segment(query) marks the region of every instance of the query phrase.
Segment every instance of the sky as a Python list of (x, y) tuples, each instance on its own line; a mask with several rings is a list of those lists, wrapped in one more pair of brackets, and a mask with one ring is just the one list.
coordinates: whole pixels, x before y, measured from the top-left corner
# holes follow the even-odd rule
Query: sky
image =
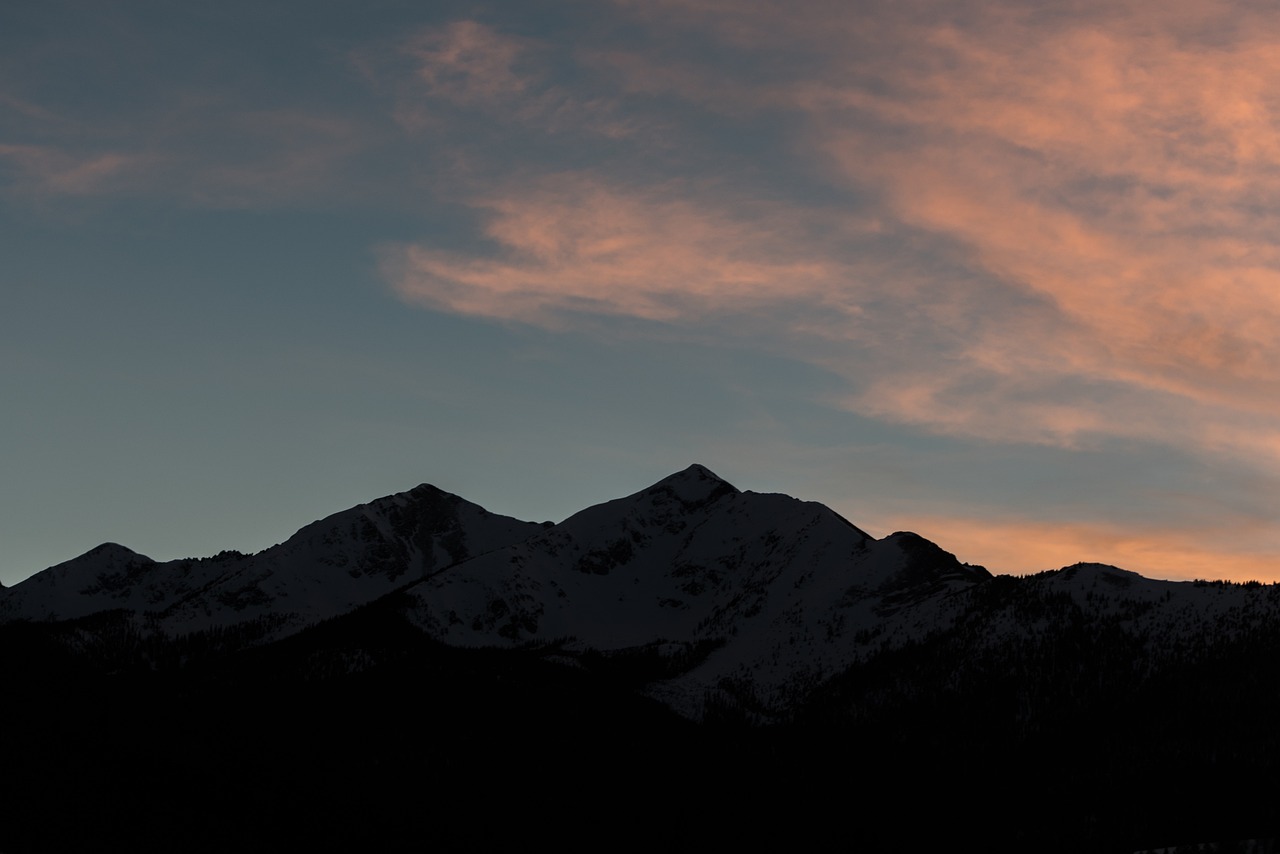
[(821, 501), (875, 536), (912, 529), (968, 562), (1016, 575), (1098, 560), (1160, 578), (1280, 579), (1280, 63), (1280, 8), (1273, 3), (1160, 0), (1050, 2), (877, 0), (521, 0), (510, 2), (9, 0), (0, 6), (0, 582), (9, 585), (110, 540), (160, 560), (267, 548), (318, 517), (426, 482), (519, 519), (557, 521), (586, 506), (634, 492), (697, 461), (742, 488)]

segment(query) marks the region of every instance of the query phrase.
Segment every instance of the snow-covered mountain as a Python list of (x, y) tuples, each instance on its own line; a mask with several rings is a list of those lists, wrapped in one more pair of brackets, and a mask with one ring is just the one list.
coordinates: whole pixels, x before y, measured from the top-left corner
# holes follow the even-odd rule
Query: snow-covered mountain
[(750, 710), (755, 719), (786, 717), (839, 674), (895, 651), (947, 639), (957, 673), (976, 663), (1056, 643), (1081, 626), (1107, 631), (1125, 647), (1143, 651), (1132, 667), (1145, 673), (1196, 657), (1207, 643), (1226, 643), (1266, 628), (1280, 620), (1280, 587), (1155, 581), (1112, 567), (1080, 565), (1023, 579), (993, 578), (914, 533), (899, 532), (877, 540), (823, 505), (782, 495), (741, 491), (698, 464), (634, 494), (582, 510), (557, 525), (531, 523), (496, 515), (428, 484), (355, 507), (306, 526), (285, 542), (252, 556), (227, 551), (210, 558), (159, 562), (109, 543), (0, 592), (0, 620), (60, 621), (111, 610), (129, 614), (135, 629), (171, 639), (208, 629), (255, 625), (242, 642), (259, 643), (282, 638), (398, 591), (403, 594), (385, 608), (438, 642), (461, 648), (542, 649), (577, 667), (585, 661), (644, 662), (643, 692), (687, 716), (698, 719), (710, 703)]
[(457, 646), (513, 645), (562, 639), (570, 650), (615, 651), (649, 646), (669, 657), (688, 657), (697, 649), (715, 649), (692, 669), (649, 690), (686, 713), (696, 713), (709, 689), (746, 691), (767, 708), (786, 708), (806, 688), (888, 642), (901, 643), (942, 628), (957, 612), (945, 604), (957, 593), (989, 577), (984, 568), (968, 566), (915, 534), (898, 533), (877, 541), (823, 505), (776, 494), (744, 493), (697, 464), (636, 494), (587, 509), (526, 540), (461, 563), (412, 586), (411, 619), (431, 635)]
[[(0, 723), (8, 736), (0, 788), (12, 819), (0, 823), (4, 851), (78, 850), (110, 837), (121, 850), (170, 850), (211, 832), (206, 851), (421, 847), (425, 804), (432, 839), (459, 850), (528, 845), (527, 830), (568, 809), (594, 848), (601, 827), (654, 828), (653, 844), (759, 845), (763, 825), (783, 840), (808, 827), (810, 848), (840, 840), (861, 851), (968, 850), (1131, 851), (1179, 840), (1272, 836), (1280, 821), (1271, 781), (1280, 762), (1274, 723), (1280, 712), (1280, 585), (1156, 581), (1113, 567), (1084, 563), (1027, 577), (992, 576), (912, 532), (875, 539), (821, 504), (737, 489), (697, 464), (632, 495), (585, 509), (556, 525), (515, 521), (426, 485), (333, 514), (259, 554), (160, 562), (109, 543), (0, 592)], [(499, 804), (503, 822), (474, 822), (474, 804)], [(65, 822), (66, 803), (97, 811), (92, 820)], [(724, 805), (739, 804), (735, 822), (726, 824)]]
[(0, 620), (66, 620), (116, 608), (147, 615), (164, 631), (173, 635), (267, 617), (279, 625), (277, 635), (347, 612), (412, 581), (469, 558), (520, 541), (541, 529), (540, 525), (493, 514), (454, 495), (425, 484), (333, 515), (304, 527), (285, 542), (251, 556), (229, 551), (209, 558), (158, 562), (110, 542), (0, 592)]

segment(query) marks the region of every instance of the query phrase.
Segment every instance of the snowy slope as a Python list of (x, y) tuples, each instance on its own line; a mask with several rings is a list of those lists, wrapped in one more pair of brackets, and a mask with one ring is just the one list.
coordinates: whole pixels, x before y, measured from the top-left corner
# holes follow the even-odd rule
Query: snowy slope
[(345, 612), (445, 566), (525, 538), (542, 529), (540, 525), (493, 514), (472, 503), (428, 485), (354, 507), (308, 525), (285, 542), (252, 556), (227, 551), (215, 557), (158, 563), (118, 545), (106, 544), (0, 592), (0, 619), (69, 619), (109, 609), (123, 609), (155, 615), (169, 633), (179, 633), (269, 616), (284, 625), (297, 627)]
[(631, 496), (592, 507), (523, 542), (459, 564), (412, 587), (411, 619), (432, 635), (450, 644), (477, 646), (568, 640), (572, 647), (617, 650), (665, 642), (674, 655), (702, 641), (721, 644), (696, 670), (653, 690), (674, 706), (700, 703), (704, 691), (726, 679), (751, 684), (767, 705), (788, 702), (795, 685), (809, 685), (895, 637), (899, 643), (935, 629), (945, 612), (937, 603), (987, 577), (985, 570), (966, 566), (923, 539), (905, 532), (876, 541), (825, 506), (780, 495), (742, 492), (697, 464)]
[(1104, 632), (1128, 650), (1145, 650), (1132, 662), (1135, 674), (1199, 659), (1212, 646), (1272, 630), (1280, 620), (1280, 586), (1155, 581), (1114, 567), (1082, 564), (1026, 578), (993, 578), (914, 533), (900, 532), (875, 540), (825, 506), (781, 495), (741, 491), (698, 464), (632, 495), (585, 509), (555, 526), (504, 518), (428, 485), (363, 504), (308, 525), (287, 541), (253, 556), (228, 551), (211, 558), (159, 563), (116, 544), (106, 544), (0, 592), (0, 619), (63, 620), (118, 608), (133, 614), (142, 630), (175, 636), (209, 627), (253, 626), (253, 643), (289, 634), (319, 620), (347, 613), (396, 589), (406, 597), (386, 605), (442, 643), (466, 647), (546, 646), (568, 663), (644, 661), (646, 692), (682, 713), (696, 718), (715, 700), (765, 719), (799, 707), (815, 689), (884, 653), (924, 642), (947, 644), (958, 666), (1019, 659), (1009, 652), (1031, 648), (1059, 658), (1058, 649)]
[(1154, 656), (1168, 658), (1180, 656), (1189, 645), (1233, 640), (1263, 625), (1276, 623), (1280, 618), (1280, 586), (1199, 581), (1166, 581), (1146, 578), (1136, 573), (1101, 564), (1082, 563), (1025, 579), (1027, 585), (1045, 595), (1067, 595), (1092, 622), (1106, 621), (1132, 636), (1155, 639), (1150, 648)]
[(45, 570), (0, 593), (0, 620), (20, 618), (36, 620), (70, 619), (113, 608), (144, 609), (164, 606), (170, 597), (169, 591), (184, 584), (185, 578), (170, 578), (161, 583), (155, 568), (163, 565), (116, 543), (105, 543), (78, 557)]

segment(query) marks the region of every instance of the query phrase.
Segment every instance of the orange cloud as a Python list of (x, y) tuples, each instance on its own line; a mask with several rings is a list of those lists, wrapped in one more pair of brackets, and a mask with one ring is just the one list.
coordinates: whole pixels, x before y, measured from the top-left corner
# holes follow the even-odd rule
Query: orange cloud
[[(1038, 341), (1029, 359), (1007, 343), (1020, 341), (1019, 330), (989, 323), (963, 358), (971, 368), (991, 349), (1004, 354), (1006, 370), (1050, 382), (1063, 374), (1183, 399), (1202, 431), (1218, 420), (1238, 425), (1256, 415), (1276, 417), (1280, 377), (1280, 253), (1273, 239), (1280, 221), (1272, 200), (1280, 189), (1280, 107), (1266, 83), (1280, 72), (1275, 25), (1215, 46), (1188, 44), (1161, 29), (1157, 13), (1140, 33), (1126, 26), (1100, 31), (1090, 20), (1044, 27), (1017, 18), (980, 30), (924, 28), (916, 41), (935, 58), (903, 62), (894, 72), (895, 90), (884, 96), (853, 89), (831, 103), (860, 116), (870, 115), (911, 130), (891, 147), (868, 131), (819, 115), (818, 141), (845, 179), (878, 188), (894, 216), (905, 224), (945, 237), (989, 275), (1047, 301), (1064, 318), (1058, 335)], [(1057, 408), (1014, 407), (1014, 417), (1037, 423), (1049, 434), (1129, 433), (1136, 424), (1128, 407), (1110, 410), (1076, 400), (1074, 416)], [(919, 395), (908, 395), (900, 416), (922, 424), (929, 420)], [(867, 400), (880, 414), (893, 414), (894, 401), (883, 394)], [(1055, 356), (1056, 371), (1038, 364), (1044, 351)], [(916, 380), (927, 388), (940, 380), (933, 375)], [(939, 412), (941, 422), (955, 424), (955, 413)], [(821, 103), (806, 91), (801, 103)]]
[(491, 257), (406, 245), (387, 246), (383, 252), (383, 271), (404, 298), (458, 313), (559, 325), (567, 313), (586, 312), (671, 321), (727, 312), (751, 313), (785, 300), (822, 299), (841, 273), (839, 263), (806, 257), (794, 239), (799, 230), (787, 211), (751, 204), (735, 210), (692, 200), (689, 186), (678, 183), (640, 189), (619, 187), (587, 174), (563, 174), (474, 202), (486, 215), (485, 234), (499, 250)]
[[(969, 271), (970, 276), (930, 288), (897, 275), (858, 284), (861, 298), (877, 292), (894, 310), (885, 321), (930, 334), (927, 359), (904, 348), (878, 347), (875, 369), (829, 351), (820, 361), (854, 381), (842, 404), (863, 413), (969, 436), (1074, 445), (1104, 436), (1129, 436), (1246, 454), (1273, 447), (1280, 397), (1280, 209), (1280, 107), (1272, 82), (1280, 77), (1280, 13), (1268, 5), (1219, 2), (1077, 3), (1068, 10), (1031, 8), (1022, 3), (805, 3), (667, 0), (616, 4), (656, 29), (686, 28), (711, 34), (775, 71), (756, 82), (728, 77), (713, 67), (637, 53), (599, 56), (631, 90), (681, 96), (730, 115), (749, 109), (794, 112), (804, 145), (823, 156), (836, 180), (878, 200), (886, 234)], [(928, 300), (914, 326), (902, 309), (904, 289)]]

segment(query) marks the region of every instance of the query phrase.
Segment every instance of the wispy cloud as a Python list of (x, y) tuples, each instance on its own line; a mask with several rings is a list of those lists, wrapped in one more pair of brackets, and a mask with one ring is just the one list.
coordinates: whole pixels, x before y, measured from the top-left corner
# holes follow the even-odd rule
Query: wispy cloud
[(404, 244), (387, 246), (383, 253), (383, 270), (404, 298), (457, 313), (560, 326), (573, 314), (590, 313), (631, 316), (649, 320), (686, 321), (728, 312), (748, 314), (789, 299), (822, 300), (840, 274), (839, 263), (806, 257), (796, 239), (800, 231), (789, 210), (751, 202), (734, 209), (700, 200), (683, 181), (656, 186), (624, 187), (588, 173), (552, 175), (472, 202), (484, 214), (484, 231), (493, 251), (471, 254)]
[[(18, 195), (41, 204), (93, 196), (110, 199), (165, 198), (187, 205), (218, 208), (267, 208), (304, 203), (340, 195), (350, 199), (359, 195), (346, 167), (370, 146), (370, 134), (348, 117), (298, 109), (246, 109), (217, 102), (197, 104), (181, 104), (124, 132), (116, 128), (98, 130), (77, 123), (54, 143), (0, 144), (0, 177), (8, 171), (10, 188)], [(113, 150), (103, 150), (85, 143), (84, 137), (113, 138)]]
[(427, 28), (407, 41), (403, 50), (417, 60), (416, 76), (430, 96), (467, 104), (502, 102), (525, 93), (534, 82), (534, 75), (516, 67), (533, 46), (529, 40), (498, 32), (476, 21), (462, 20), (437, 28)]
[(617, 139), (635, 135), (641, 126), (634, 116), (621, 115), (617, 97), (576, 77), (566, 83), (553, 69), (554, 59), (576, 66), (574, 53), (532, 37), (513, 35), (474, 20), (458, 20), (446, 24), (423, 27), (393, 44), (366, 45), (352, 52), (351, 61), (374, 86), (392, 94), (395, 118), (403, 128), (416, 133), (446, 133), (457, 128), (461, 117), (488, 116), (503, 124), (521, 124), (542, 133), (576, 135)]
[[(1276, 145), (1280, 115), (1263, 82), (1279, 70), (1266, 32), (1215, 46), (1189, 45), (1158, 29), (1158, 14), (1155, 32), (1101, 31), (1087, 22), (1049, 28), (1021, 20), (974, 33), (947, 26), (922, 31), (915, 61), (904, 62), (889, 96), (855, 89), (833, 94), (818, 137), (839, 173), (852, 184), (876, 187), (896, 220), (955, 242), (972, 262), (991, 276), (1049, 301), (1072, 332), (1039, 342), (1075, 375), (1173, 395), (1240, 414), (1279, 414), (1270, 403), (1277, 383), (1275, 332), (1280, 325), (1280, 259), (1275, 242)], [(870, 116), (903, 131), (889, 147), (882, 134), (847, 125)], [(1015, 347), (1003, 347), (1009, 371), (1035, 370)], [(1124, 431), (1096, 407), (1081, 426)], [(1019, 332), (991, 326), (981, 348)], [(805, 103), (824, 103), (809, 92)]]
[[(675, 98), (755, 132), (768, 119), (790, 115), (784, 147), (766, 153), (826, 178), (848, 194), (849, 206), (771, 194), (758, 175), (748, 174), (737, 196), (770, 196), (769, 216), (739, 215), (693, 184), (675, 188), (657, 166), (644, 183), (549, 176), (495, 195), (487, 187), (473, 194), (493, 253), (402, 246), (387, 252), (385, 268), (404, 296), (446, 310), (542, 323), (568, 309), (672, 321), (804, 303), (831, 308), (830, 318), (779, 324), (775, 345), (846, 376), (851, 386), (839, 403), (858, 412), (950, 434), (1075, 446), (1109, 436), (1276, 457), (1280, 391), (1280, 208), (1280, 104), (1269, 91), (1280, 70), (1280, 15), (1266, 8), (1204, 3), (1077, 4), (1069, 11), (1027, 9), (1024, 4), (956, 4), (943, 13), (932, 4), (736, 4), (673, 2), (617, 5), (655, 31), (696, 33), (719, 42), (716, 60), (651, 44), (599, 47), (573, 54), (616, 88), (616, 98)], [(428, 87), (441, 99), (479, 103), (530, 97), (534, 78), (517, 73), (524, 46), (471, 23), (433, 33), (420, 53)], [(879, 236), (855, 259), (831, 232), (867, 232), (874, 221)], [(726, 56), (750, 70), (727, 75)]]
[(0, 108), (11, 110), (18, 113), (29, 120), (34, 120), (41, 123), (53, 124), (66, 123), (66, 119), (39, 105), (5, 92), (0, 92)]
[(140, 155), (112, 152), (85, 154), (72, 154), (52, 146), (32, 145), (0, 145), (0, 162), (8, 162), (16, 173), (16, 186), (26, 193), (38, 195), (87, 195), (102, 192), (115, 188), (130, 175), (136, 174), (146, 166), (146, 159)]

